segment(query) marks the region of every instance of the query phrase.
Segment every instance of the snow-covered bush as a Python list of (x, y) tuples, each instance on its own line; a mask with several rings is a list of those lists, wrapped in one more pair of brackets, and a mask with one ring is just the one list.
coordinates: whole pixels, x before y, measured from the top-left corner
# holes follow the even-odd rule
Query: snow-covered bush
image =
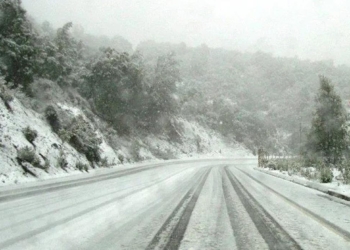
[(84, 164), (81, 162), (77, 162), (76, 164), (76, 168), (81, 171), (85, 171), (88, 172), (88, 165)]
[(300, 172), (301, 176), (303, 176), (308, 179), (310, 180), (315, 179), (317, 179), (317, 174), (315, 170), (315, 168), (309, 167), (305, 167), (307, 168), (302, 168)]
[(344, 181), (345, 184), (350, 184), (350, 161), (348, 160), (344, 160), (341, 168)]
[(49, 159), (46, 158), (44, 163), (44, 167), (42, 167), (46, 170), (49, 169), (51, 164), (49, 160)]
[(103, 167), (108, 167), (108, 161), (107, 157), (103, 157), (100, 161), (100, 166)]
[(132, 159), (137, 162), (137, 161), (141, 161), (142, 159), (141, 155), (140, 154), (141, 145), (140, 144), (138, 141), (134, 141), (131, 145), (130, 152)]
[(64, 169), (68, 166), (68, 163), (64, 155), (65, 154), (60, 153), (60, 154), (57, 160), (57, 167)]
[(275, 170), (284, 171), (288, 171), (289, 167), (292, 165), (291, 160), (281, 159), (273, 159), (268, 161), (266, 165), (267, 167), (272, 169)]
[(57, 112), (55, 108), (51, 105), (50, 105), (46, 107), (45, 112), (45, 116), (50, 125), (52, 129), (55, 133), (58, 133), (61, 128), (61, 126)]
[(289, 167), (291, 164), (292, 163), (287, 160), (281, 159), (282, 160), (277, 160), (276, 163), (276, 169), (282, 171), (288, 171)]
[(37, 138), (38, 134), (36, 130), (32, 129), (28, 126), (22, 130), (23, 133), (26, 139), (31, 143), (33, 143), (36, 138)]
[(94, 130), (88, 122), (86, 122), (82, 116), (77, 116), (79, 117), (74, 118), (71, 122), (66, 128), (64, 132), (66, 140), (79, 152), (83, 153), (87, 158), (91, 162), (100, 162), (101, 158), (99, 150), (99, 146), (102, 141), (97, 135)]
[(0, 81), (0, 98), (5, 102), (11, 102), (13, 100), (13, 96), (9, 89), (8, 88), (5, 84), (5, 82), (1, 76)]
[(10, 104), (10, 103), (13, 99), (13, 95), (9, 89), (5, 84), (3, 77), (0, 77), (0, 98), (4, 103), (7, 109), (12, 112), (12, 108)]
[(320, 179), (321, 183), (328, 183), (332, 182), (333, 177), (333, 173), (331, 169), (330, 168), (330, 167), (325, 166), (325, 165), (324, 163), (321, 167), (320, 172)]
[(121, 161), (119, 162), (123, 164), (125, 159), (124, 155), (120, 154), (118, 154), (118, 160)]
[(40, 160), (36, 154), (34, 149), (29, 148), (31, 147), (25, 146), (27, 147), (21, 148), (19, 149), (17, 153), (17, 157), (22, 161), (27, 162), (36, 167), (42, 168), (41, 163), (40, 165)]

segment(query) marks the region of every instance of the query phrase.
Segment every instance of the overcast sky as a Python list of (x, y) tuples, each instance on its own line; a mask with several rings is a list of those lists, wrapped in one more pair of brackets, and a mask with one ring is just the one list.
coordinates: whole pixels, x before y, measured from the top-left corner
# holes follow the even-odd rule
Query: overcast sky
[(220, 47), (244, 51), (251, 51), (262, 50), (276, 55), (297, 57), (314, 60), (329, 59), (334, 60), (335, 64), (350, 64), (350, 0), (203, 0), (22, 0), (23, 5), (30, 15), (40, 22), (47, 20), (54, 26), (58, 27), (69, 21), (83, 26), (86, 33), (111, 36), (120, 35), (130, 41), (134, 47), (141, 41), (153, 39), (158, 42), (184, 42), (190, 46), (195, 46), (205, 43), (210, 47)]

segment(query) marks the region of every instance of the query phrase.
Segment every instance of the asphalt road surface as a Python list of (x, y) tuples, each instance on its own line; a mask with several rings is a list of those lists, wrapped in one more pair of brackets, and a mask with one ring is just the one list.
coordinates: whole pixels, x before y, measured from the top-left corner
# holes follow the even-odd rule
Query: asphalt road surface
[(46, 182), (41, 185), (21, 187), (11, 190), (0, 189), (0, 249), (168, 249), (333, 249), (350, 249), (350, 203), (333, 198), (322, 193), (254, 170), (258, 161), (246, 159), (187, 161), (157, 164), (126, 170), (110, 170), (106, 173), (78, 179)]

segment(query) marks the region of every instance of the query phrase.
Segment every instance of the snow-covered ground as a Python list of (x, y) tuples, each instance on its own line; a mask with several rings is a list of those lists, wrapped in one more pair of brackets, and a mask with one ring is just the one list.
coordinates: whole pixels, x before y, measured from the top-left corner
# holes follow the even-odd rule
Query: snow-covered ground
[(334, 200), (329, 196), (323, 193), (286, 180), (262, 173), (251, 168), (241, 167), (239, 166), (235, 168), (233, 167), (229, 168), (249, 192), (279, 223), (300, 245), (302, 249), (349, 249), (350, 222), (348, 216), (350, 213), (350, 202), (338, 200)]
[(272, 249), (349, 249), (350, 224), (348, 218), (350, 202), (345, 204), (329, 199), (323, 193), (253, 170), (257, 163), (256, 159), (212, 160), (174, 164), (167, 163), (160, 167), (103, 181), (86, 184), (40, 194), (0, 202), (1, 232), (0, 249), (149, 249), (164, 249), (164, 246), (176, 246), (175, 249)]
[[(91, 168), (90, 164), (84, 155), (79, 153), (71, 146), (67, 142), (63, 142), (52, 130), (48, 124), (43, 114), (37, 112), (32, 109), (25, 106), (16, 96), (10, 104), (14, 112), (10, 112), (0, 100), (0, 186), (21, 183), (38, 181), (60, 177), (81, 174), (82, 172), (76, 169), (76, 163), (82, 163), (88, 165), (90, 174), (97, 170)], [(197, 122), (192, 122), (179, 118), (177, 122), (182, 125), (181, 138), (181, 142), (174, 142), (165, 137), (148, 136), (144, 138), (131, 138), (130, 142), (120, 137), (120, 144), (117, 148), (113, 148), (108, 142), (106, 135), (89, 120), (84, 114), (80, 108), (62, 101), (55, 104), (61, 112), (65, 112), (72, 117), (78, 117), (88, 122), (102, 142), (100, 146), (101, 157), (106, 159), (109, 167), (113, 167), (120, 169), (127, 167), (132, 167), (136, 160), (150, 163), (159, 161), (164, 157), (170, 159), (177, 159), (190, 158), (197, 159), (235, 157), (252, 157), (251, 153), (243, 147), (238, 144), (233, 143), (229, 145), (215, 132), (201, 126)], [(37, 178), (25, 172), (16, 159), (18, 150), (25, 147), (35, 150), (36, 155), (40, 161), (41, 166), (45, 164), (45, 157), (49, 166), (46, 171), (34, 167), (30, 164), (26, 164), (27, 168), (37, 176)], [(38, 135), (33, 144), (26, 139), (22, 131), (26, 126), (38, 132)], [(138, 159), (133, 159), (132, 150), (133, 141), (139, 144)], [(60, 161), (63, 157), (67, 162), (65, 170), (60, 165)], [(121, 164), (120, 157), (122, 155), (125, 164)], [(61, 100), (57, 96), (56, 100)], [(28, 104), (28, 100), (23, 103)]]
[[(0, 101), (0, 137), (1, 135), (0, 160), (1, 165), (0, 174), (0, 185), (4, 185), (14, 183), (19, 183), (39, 179), (48, 178), (52, 176), (63, 176), (67, 172), (58, 166), (58, 162), (61, 155), (67, 160), (68, 165), (66, 170), (71, 174), (75, 174), (81, 172), (76, 170), (74, 166), (78, 161), (88, 165), (86, 157), (80, 154), (67, 143), (62, 143), (61, 139), (54, 133), (45, 121), (44, 117), (30, 109), (25, 108), (16, 97), (11, 103), (13, 113), (8, 111), (2, 101)], [(18, 150), (25, 147), (28, 147), (35, 150), (37, 156), (40, 160), (41, 164), (44, 165), (44, 159), (38, 155), (41, 154), (48, 159), (50, 166), (47, 172), (37, 168), (31, 167), (29, 169), (39, 177), (37, 178), (25, 173), (16, 160)], [(25, 127), (29, 127), (34, 130), (37, 131), (38, 135), (34, 142), (34, 145), (27, 141), (22, 131)]]
[(299, 183), (299, 184), (327, 192), (327, 190), (331, 190), (341, 194), (343, 194), (349, 197), (350, 197), (350, 186), (349, 184), (345, 184), (338, 178), (337, 177), (341, 174), (338, 169), (333, 169), (333, 175), (334, 177), (331, 183), (322, 183), (317, 179), (309, 179), (303, 176), (299, 173), (295, 173), (291, 174), (291, 173), (287, 171), (283, 171), (275, 170), (268, 168), (261, 168), (263, 169), (258, 169), (265, 172), (270, 173), (278, 177), (294, 182)]

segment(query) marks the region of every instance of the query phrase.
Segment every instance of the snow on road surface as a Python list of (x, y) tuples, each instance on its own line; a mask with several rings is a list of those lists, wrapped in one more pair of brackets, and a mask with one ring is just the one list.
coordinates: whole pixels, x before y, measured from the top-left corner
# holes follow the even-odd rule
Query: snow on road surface
[(325, 194), (254, 170), (258, 161), (246, 159), (192, 161), (155, 164), (146, 168), (135, 168), (134, 171), (119, 173), (107, 172), (111, 177), (100, 180), (101, 176), (96, 176), (85, 181), (73, 180), (47, 192), (4, 197), (0, 189), (0, 249), (350, 249), (350, 203), (339, 202), (335, 199), (330, 200)]

